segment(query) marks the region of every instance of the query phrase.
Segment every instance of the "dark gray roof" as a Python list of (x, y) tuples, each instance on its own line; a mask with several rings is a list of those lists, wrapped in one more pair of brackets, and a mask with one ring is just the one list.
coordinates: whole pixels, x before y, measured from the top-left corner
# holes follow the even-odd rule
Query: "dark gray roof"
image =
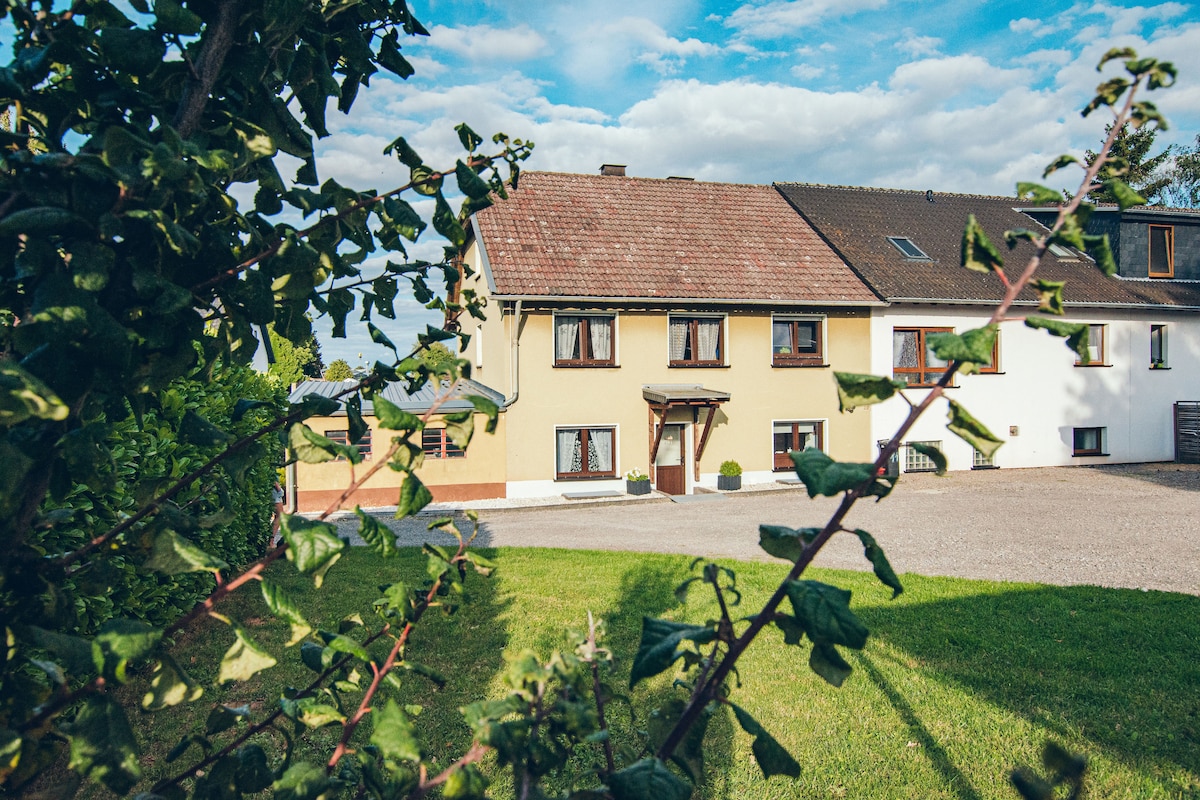
[[(1003, 244), (1006, 229), (1044, 229), (1036, 220), (1016, 209), (1023, 205), (1017, 198), (868, 188), (784, 183), (775, 187), (846, 261), (881, 297), (890, 302), (927, 301), (972, 303), (1000, 301), (1004, 290), (997, 278), (961, 267), (961, 237), (969, 214), (974, 214), (995, 246), (1001, 251), (1009, 275), (1016, 278), (1034, 250), (1031, 244), (1022, 241), (1011, 251)], [(1067, 282), (1063, 294), (1067, 304), (1113, 306), (1157, 306), (1200, 307), (1200, 285), (1193, 283), (1105, 278), (1088, 258), (1062, 259), (1047, 253), (1037, 274), (1042, 279)], [(926, 260), (907, 259), (886, 237), (907, 237), (930, 257)], [(1021, 301), (1036, 302), (1035, 292), (1027, 289)]]
[[(436, 387), (430, 382), (414, 393), (408, 393), (400, 383), (388, 385), (383, 391), (383, 397), (405, 411), (412, 413), (422, 413), (428, 410), (446, 387)], [(463, 379), (451, 398), (439, 407), (439, 411), (452, 412), (473, 409), (473, 405), (466, 397), (470, 395), (483, 396), (502, 406), (505, 399), (501, 393), (475, 381)], [(290, 403), (298, 403), (307, 395), (315, 394), (325, 397), (333, 397), (353, 385), (353, 381), (304, 381), (297, 384), (289, 396)], [(364, 399), (362, 403), (363, 416), (374, 414), (371, 401)], [(346, 412), (343, 407), (332, 416), (344, 416)], [(341, 400), (347, 399), (350, 395), (345, 395)]]

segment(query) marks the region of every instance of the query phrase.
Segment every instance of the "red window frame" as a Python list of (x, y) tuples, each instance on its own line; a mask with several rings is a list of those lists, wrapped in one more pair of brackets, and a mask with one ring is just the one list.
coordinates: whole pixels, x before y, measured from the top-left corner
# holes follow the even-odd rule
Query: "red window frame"
[(442, 428), (424, 428), (422, 432), (422, 450), (427, 458), (441, 459), (450, 458), (461, 458), (466, 456), (466, 452), (456, 444), (447, 436), (446, 429)]

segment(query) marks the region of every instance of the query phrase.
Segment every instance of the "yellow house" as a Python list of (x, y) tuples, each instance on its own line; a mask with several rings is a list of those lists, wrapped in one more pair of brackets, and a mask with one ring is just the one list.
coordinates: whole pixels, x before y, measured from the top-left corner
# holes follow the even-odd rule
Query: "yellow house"
[[(435, 501), (456, 501), (505, 496), (505, 418), (501, 415), (494, 435), (485, 435), (486, 415), (475, 413), (476, 434), (465, 452), (446, 436), (442, 415), (475, 408), (465, 397), (479, 394), (499, 404), (505, 398), (489, 388), (470, 380), (461, 382), (448, 399), (440, 404), (419, 436), (425, 460), (417, 475), (432, 493)], [(389, 450), (394, 431), (379, 428), (370, 400), (362, 400), (362, 415), (370, 430), (356, 445), (365, 460), (356, 466), (344, 459), (314, 464), (299, 462), (288, 466), (289, 506), (300, 512), (320, 512), (336, 501), (351, 482), (353, 472), (360, 478)], [(404, 474), (383, 466), (342, 503), (343, 508), (396, 506)], [(384, 397), (404, 411), (423, 416), (447, 389), (429, 384), (411, 395), (396, 383), (383, 390)], [(312, 417), (306, 422), (314, 431), (342, 444), (348, 443), (348, 422), (344, 409), (330, 417)], [(308, 381), (297, 384), (290, 395), (291, 403), (300, 402), (305, 395), (316, 394), (330, 398), (345, 388), (342, 382)]]
[(463, 261), (471, 271), (459, 288), (487, 299), (486, 321), (478, 323), (462, 356), (473, 361), (473, 377), (503, 392), (505, 495), (514, 497), (624, 490), (624, 474), (635, 469), (649, 474), (658, 490), (678, 494), (714, 485), (722, 461), (738, 461), (748, 483), (776, 480), (792, 469), (788, 451), (816, 446), (836, 458), (861, 461), (874, 456), (868, 414), (840, 415), (831, 370), (869, 372), (870, 309), (882, 303), (771, 186), (625, 177), (623, 167), (606, 166), (598, 176), (527, 172), (509, 198), (474, 215)]

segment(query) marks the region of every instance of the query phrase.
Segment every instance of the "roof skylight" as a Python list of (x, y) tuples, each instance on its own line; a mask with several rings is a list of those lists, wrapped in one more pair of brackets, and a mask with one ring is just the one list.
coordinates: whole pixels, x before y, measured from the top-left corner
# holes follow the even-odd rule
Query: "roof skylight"
[(885, 238), (903, 254), (905, 258), (916, 260), (931, 260), (929, 256), (924, 252), (910, 239), (906, 237), (894, 237), (890, 236)]
[(1058, 258), (1065, 260), (1078, 260), (1078, 255), (1074, 252), (1060, 245), (1051, 242), (1048, 247), (1049, 251)]

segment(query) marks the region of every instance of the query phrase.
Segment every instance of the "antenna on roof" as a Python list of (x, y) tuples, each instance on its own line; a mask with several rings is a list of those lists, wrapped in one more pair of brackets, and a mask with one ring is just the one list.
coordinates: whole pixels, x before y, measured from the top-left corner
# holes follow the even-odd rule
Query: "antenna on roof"
[(926, 200), (931, 203), (935, 202), (933, 195), (933, 189), (928, 189), (925, 194)]

